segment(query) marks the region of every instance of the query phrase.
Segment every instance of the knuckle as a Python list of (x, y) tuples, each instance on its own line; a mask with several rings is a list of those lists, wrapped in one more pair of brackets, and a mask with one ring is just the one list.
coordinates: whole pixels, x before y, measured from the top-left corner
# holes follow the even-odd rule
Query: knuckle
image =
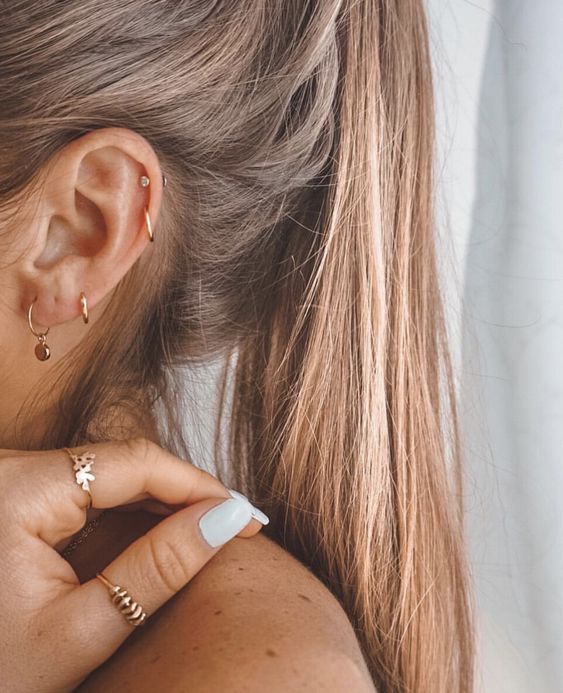
[(179, 591), (189, 580), (192, 574), (192, 569), (188, 555), (180, 550), (178, 546), (173, 542), (167, 539), (160, 537), (157, 541), (153, 538), (148, 538), (150, 552), (154, 575), (156, 579), (166, 591), (172, 595)]
[(145, 476), (150, 476), (156, 456), (157, 457), (159, 448), (156, 443), (142, 437), (138, 437), (125, 441), (127, 451), (126, 460), (129, 465), (140, 466), (144, 469)]
[(138, 437), (125, 441), (125, 444), (131, 456), (137, 461), (146, 461), (153, 456), (155, 448), (157, 447), (155, 443), (143, 437)]

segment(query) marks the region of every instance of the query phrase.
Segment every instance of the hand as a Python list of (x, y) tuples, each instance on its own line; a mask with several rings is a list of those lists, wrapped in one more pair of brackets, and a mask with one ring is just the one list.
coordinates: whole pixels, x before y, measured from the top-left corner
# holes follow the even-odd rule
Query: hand
[[(53, 547), (79, 530), (85, 524), (89, 495), (74, 481), (72, 463), (66, 451), (25, 452), (2, 450), (0, 454), (0, 612), (2, 619), (0, 634), (0, 665), (2, 689), (11, 693), (72, 691), (92, 671), (108, 659), (134, 629), (112, 603), (106, 587), (97, 577), (81, 585), (72, 567)], [(164, 519), (147, 533), (135, 541), (102, 571), (109, 580), (125, 589), (143, 608), (149, 616), (184, 586), (229, 539), (238, 534), (247, 537), (256, 534), (263, 525), (252, 516), (260, 514), (248, 501), (234, 498), (216, 478), (167, 452), (153, 443), (142, 440), (87, 445), (87, 450), (97, 455), (92, 470), (96, 478), (90, 485), (93, 508), (111, 508), (150, 499), (166, 504), (187, 506)]]

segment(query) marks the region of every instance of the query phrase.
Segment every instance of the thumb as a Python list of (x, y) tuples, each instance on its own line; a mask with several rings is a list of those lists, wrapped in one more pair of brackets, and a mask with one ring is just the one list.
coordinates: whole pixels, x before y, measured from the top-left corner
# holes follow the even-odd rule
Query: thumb
[[(84, 644), (80, 661), (76, 661), (78, 683), (89, 673), (110, 657), (133, 631), (135, 624), (125, 618), (124, 613), (137, 617), (136, 622), (143, 621), (141, 610), (149, 617), (191, 580), (222, 546), (246, 528), (245, 535), (256, 534), (262, 524), (252, 517), (257, 511), (243, 496), (226, 499), (205, 499), (167, 517), (145, 534), (130, 545), (102, 571), (104, 576), (127, 593), (111, 597), (109, 588), (97, 577), (71, 590), (51, 605), (49, 616), (56, 625), (64, 641)], [(135, 610), (135, 601), (140, 608)]]

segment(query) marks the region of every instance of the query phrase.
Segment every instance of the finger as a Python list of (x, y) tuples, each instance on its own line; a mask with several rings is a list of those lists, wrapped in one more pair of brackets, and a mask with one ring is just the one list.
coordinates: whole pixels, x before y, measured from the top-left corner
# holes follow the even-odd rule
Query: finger
[[(184, 508), (186, 505), (166, 505), (162, 504), (157, 501), (146, 500), (114, 508), (112, 511), (125, 513), (138, 511), (140, 510), (163, 516), (168, 516)], [(244, 537), (253, 536), (260, 527), (269, 523), (269, 517), (262, 511), (251, 504), (253, 521), (244, 529), (238, 535)], [(247, 496), (233, 489), (227, 489), (229, 493), (232, 497), (243, 499), (250, 503), (250, 501)]]
[[(150, 616), (192, 579), (222, 546), (251, 524), (252, 510), (250, 502), (236, 498), (226, 500), (208, 499), (194, 504), (166, 518), (131, 545), (102, 571), (111, 582), (126, 590), (129, 596)], [(108, 658), (135, 629), (127, 620), (112, 601), (107, 587), (97, 577), (80, 586), (75, 587), (53, 603), (45, 616), (48, 622), (59, 624), (60, 636), (65, 642), (84, 643), (82, 664), (86, 673), (91, 671)], [(100, 644), (97, 648), (88, 647), (93, 642)]]
[(132, 512), (143, 511), (159, 515), (167, 516), (186, 506), (177, 506), (166, 505), (157, 501), (148, 499), (121, 506), (118, 506), (113, 509), (116, 512), (128, 513)]
[[(184, 508), (184, 505), (167, 505), (151, 500), (144, 500), (123, 506), (115, 507), (113, 511), (126, 513), (139, 511), (139, 510), (162, 516), (168, 516)], [(242, 537), (252, 536), (260, 526), (265, 525), (269, 523), (269, 518), (260, 510), (252, 505), (253, 522), (238, 535)], [(244, 499), (250, 502), (248, 498), (242, 494), (232, 489), (228, 489), (230, 495)]]
[[(95, 453), (95, 460), (91, 467), (91, 472), (95, 477), (89, 484), (93, 508), (111, 508), (149, 498), (171, 505), (186, 505), (211, 497), (229, 497), (229, 492), (217, 478), (168, 452), (150, 441), (136, 440), (89, 445), (84, 451)], [(55, 451), (50, 457), (40, 458), (33, 463), (34, 478), (42, 480), (42, 503), (36, 503), (29, 508), (29, 493), (28, 488), (25, 519), (28, 530), (53, 546), (80, 528), (84, 522), (86, 509), (91, 498), (76, 482), (71, 460), (65, 451)]]
[[(227, 497), (228, 493), (225, 487), (216, 477), (185, 460), (181, 459), (154, 443), (145, 439), (135, 439), (92, 446), (97, 457), (92, 469), (97, 479), (89, 484), (93, 508), (108, 508), (153, 497), (164, 504), (183, 504), (192, 503), (212, 496)], [(87, 494), (75, 483), (82, 505)]]

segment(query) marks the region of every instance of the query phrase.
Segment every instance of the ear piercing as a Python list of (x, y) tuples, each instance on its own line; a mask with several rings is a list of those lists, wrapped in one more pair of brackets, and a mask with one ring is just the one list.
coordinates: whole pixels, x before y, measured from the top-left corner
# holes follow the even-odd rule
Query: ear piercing
[(88, 302), (84, 292), (80, 292), (80, 300), (82, 317), (84, 324), (87, 324), (89, 320)]
[[(36, 358), (41, 361), (45, 361), (50, 358), (51, 352), (46, 340), (50, 328), (49, 327), (43, 332), (39, 332), (34, 328), (32, 317), (33, 306), (37, 299), (36, 297), (30, 305), (28, 311), (28, 324), (31, 332), (37, 338), (38, 342), (34, 351)], [(81, 292), (79, 297), (81, 309), (81, 313), (84, 324), (88, 324), (89, 318), (89, 313), (88, 302), (85, 293)], [(145, 223), (150, 242), (154, 242), (154, 233), (151, 218), (147, 207), (146, 206), (144, 211), (145, 217)], [(143, 188), (147, 188), (150, 184), (149, 176), (143, 175), (139, 179), (139, 185)], [(167, 177), (163, 174), (163, 187), (167, 187)]]
[[(140, 177), (140, 185), (145, 188), (149, 186), (150, 184), (150, 179), (145, 175), (144, 175)], [(163, 183), (163, 187), (166, 187), (168, 182), (166, 175), (162, 174)]]
[[(28, 321), (29, 327), (33, 335), (38, 339), (38, 343), (35, 348), (34, 352), (36, 357), (39, 361), (45, 361), (49, 359), (51, 354), (50, 348), (46, 342), (46, 338), (50, 328), (49, 327), (43, 332), (36, 331), (33, 325), (32, 314), (33, 306), (37, 299), (36, 297), (29, 307), (28, 312)], [(81, 313), (84, 324), (87, 324), (89, 320), (89, 312), (87, 299), (85, 294), (81, 291), (80, 295)]]
[(34, 352), (36, 357), (39, 361), (47, 361), (50, 357), (50, 349), (46, 342), (46, 338), (49, 331), (49, 327), (45, 332), (38, 332), (34, 329), (32, 319), (32, 311), (34, 303), (38, 299), (34, 299), (28, 310), (28, 324), (33, 335), (38, 339), (38, 343), (35, 348)]
[(145, 207), (144, 213), (145, 215), (145, 224), (146, 228), (150, 241), (150, 242), (154, 242), (154, 235), (153, 231), (152, 224), (149, 213), (148, 208)]
[[(144, 211), (145, 217), (145, 224), (148, 236), (150, 241), (154, 243), (154, 235), (153, 228), (149, 212), (146, 206)], [(150, 185), (150, 180), (147, 175), (142, 175), (139, 179), (139, 183), (141, 187), (146, 188)], [(165, 175), (163, 175), (163, 187), (167, 187), (167, 179)]]

